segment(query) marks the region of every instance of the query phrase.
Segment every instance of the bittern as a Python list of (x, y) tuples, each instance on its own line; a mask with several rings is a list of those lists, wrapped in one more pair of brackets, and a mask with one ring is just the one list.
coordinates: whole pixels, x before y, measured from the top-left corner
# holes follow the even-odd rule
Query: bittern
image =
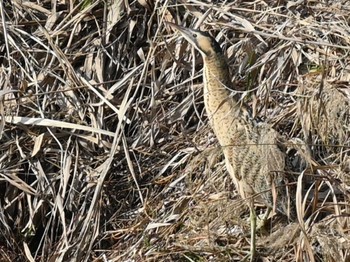
[(242, 104), (236, 96), (230, 96), (233, 85), (230, 78), (229, 68), (222, 50), (217, 41), (206, 32), (187, 28), (168, 22), (167, 24), (181, 33), (184, 38), (196, 49), (200, 52), (203, 58), (204, 101), (209, 123), (215, 134), (223, 151), (227, 169), (240, 195), (244, 198), (250, 199), (249, 203), (251, 223), (251, 243), (250, 256), (253, 261), (255, 254), (255, 243), (256, 217), (254, 207), (254, 197), (260, 198), (267, 207), (281, 213), (287, 214), (289, 209), (282, 172), (285, 170), (285, 154), (280, 147), (279, 134), (267, 124), (253, 119), (248, 106)]

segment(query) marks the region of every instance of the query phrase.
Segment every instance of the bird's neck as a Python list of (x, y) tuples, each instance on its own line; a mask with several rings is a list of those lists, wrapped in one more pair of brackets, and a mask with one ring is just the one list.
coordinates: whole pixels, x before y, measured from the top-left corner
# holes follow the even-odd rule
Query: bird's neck
[(217, 57), (206, 57), (203, 70), (204, 86), (204, 101), (207, 114), (209, 119), (209, 123), (217, 137), (221, 146), (224, 148), (229, 148), (228, 145), (245, 143), (249, 135), (247, 130), (251, 128), (250, 113), (246, 106), (241, 104), (237, 97), (231, 96), (231, 91), (229, 90), (233, 87), (229, 73), (229, 69), (224, 57)]
[(238, 117), (241, 112), (241, 108), (238, 100), (230, 95), (232, 86), (228, 65), (224, 56), (220, 54), (220, 55), (209, 56), (204, 58), (204, 67), (203, 71), (204, 85), (204, 100), (206, 109), (209, 119), (216, 116), (222, 118), (226, 116), (231, 119), (234, 114)]

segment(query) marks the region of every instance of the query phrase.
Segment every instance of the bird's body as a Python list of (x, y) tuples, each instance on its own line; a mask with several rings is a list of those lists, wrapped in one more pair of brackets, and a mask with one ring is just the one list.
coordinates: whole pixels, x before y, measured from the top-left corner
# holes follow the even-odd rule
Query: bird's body
[[(239, 193), (244, 198), (248, 198), (256, 194), (269, 207), (273, 207), (272, 187), (276, 193), (284, 190), (281, 186), (283, 181), (281, 174), (285, 167), (285, 154), (279, 149), (278, 133), (268, 125), (264, 123), (258, 123), (251, 118), (249, 110), (236, 99), (230, 95), (229, 89), (232, 88), (228, 67), (226, 60), (222, 53), (216, 53), (204, 58), (203, 79), (204, 77), (204, 100), (209, 122), (221, 146), (225, 156), (226, 166), (234, 182)], [(283, 213), (287, 210), (286, 203), (281, 203), (285, 198), (280, 196), (279, 201), (277, 201), (277, 209)]]
[[(205, 108), (209, 119), (209, 122), (224, 152), (227, 169), (234, 182), (239, 193), (244, 199), (258, 197), (269, 208), (275, 207), (278, 212), (285, 213), (289, 209), (287, 204), (283, 182), (283, 172), (285, 168), (285, 153), (280, 149), (278, 133), (267, 124), (263, 123), (257, 123), (251, 116), (247, 107), (243, 104), (235, 97), (231, 96), (232, 83), (230, 77), (228, 65), (219, 44), (211, 37), (207, 33), (179, 26), (175, 24), (169, 23), (168, 24), (180, 31), (185, 38), (201, 53), (204, 61), (203, 65), (204, 97)], [(252, 258), (255, 244), (255, 232), (252, 231)], [(250, 201), (251, 212), (253, 212), (254, 201)], [(252, 221), (252, 229), (253, 231), (255, 226)]]

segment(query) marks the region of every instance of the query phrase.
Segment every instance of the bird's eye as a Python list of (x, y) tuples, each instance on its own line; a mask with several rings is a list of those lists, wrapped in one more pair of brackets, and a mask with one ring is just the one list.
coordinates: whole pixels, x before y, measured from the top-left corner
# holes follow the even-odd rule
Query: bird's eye
[(193, 33), (193, 37), (196, 38), (197, 36), (197, 34), (195, 33)]

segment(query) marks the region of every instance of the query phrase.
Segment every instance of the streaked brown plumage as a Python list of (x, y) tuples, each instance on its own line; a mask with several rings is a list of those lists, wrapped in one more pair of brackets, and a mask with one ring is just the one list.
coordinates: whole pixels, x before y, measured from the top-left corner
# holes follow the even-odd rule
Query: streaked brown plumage
[[(258, 123), (251, 118), (248, 108), (244, 105), (235, 97), (230, 96), (231, 92), (229, 91), (232, 87), (227, 63), (223, 53), (218, 43), (211, 36), (204, 32), (198, 30), (190, 29), (171, 23), (166, 23), (176, 29), (202, 54), (203, 60), (204, 100), (209, 122), (224, 152), (227, 169), (233, 180), (240, 195), (244, 198), (249, 198), (256, 195), (260, 198), (267, 207), (271, 208), (276, 207), (277, 211), (284, 213), (288, 210), (282, 174), (285, 168), (285, 155), (279, 144), (278, 137), (278, 133), (268, 125), (264, 123)], [(255, 230), (252, 234), (252, 244), (255, 240)], [(253, 213), (253, 202), (250, 206)], [(254, 250), (252, 250), (252, 260), (254, 256)], [(255, 226), (252, 221), (252, 231)]]
[[(217, 54), (204, 57), (204, 96), (205, 106), (209, 119), (210, 124), (214, 131), (224, 152), (227, 168), (235, 184), (240, 195), (244, 198), (248, 198), (255, 194), (262, 193), (261, 195), (266, 205), (272, 208), (273, 204), (272, 194), (270, 188), (274, 185), (276, 189), (282, 184), (281, 173), (278, 177), (275, 172), (280, 172), (284, 170), (285, 164), (285, 156), (279, 148), (277, 144), (277, 140), (278, 134), (266, 124), (261, 123), (257, 123), (250, 118), (249, 111), (234, 98), (230, 96), (230, 93), (227, 88), (232, 88), (226, 61), (222, 54)], [(278, 202), (277, 206), (280, 211), (284, 203)]]
[[(209, 122), (224, 152), (227, 168), (237, 188), (240, 195), (244, 198), (248, 198), (256, 194), (261, 196), (264, 203), (269, 207), (273, 208), (273, 200), (271, 188), (275, 188), (279, 197), (276, 206), (277, 210), (284, 214), (287, 209), (284, 197), (279, 193), (284, 191), (281, 186), (283, 181), (281, 172), (285, 170), (285, 155), (280, 148), (278, 137), (278, 133), (267, 124), (263, 123), (258, 123), (251, 118), (248, 108), (240, 102), (237, 98), (230, 96), (232, 87), (227, 63), (223, 53), (218, 43), (211, 37), (207, 33), (196, 30), (185, 28), (171, 23), (167, 23), (179, 31), (202, 54), (204, 61), (203, 69), (204, 89), (204, 100)], [(188, 35), (196, 35), (197, 40), (189, 39)]]

